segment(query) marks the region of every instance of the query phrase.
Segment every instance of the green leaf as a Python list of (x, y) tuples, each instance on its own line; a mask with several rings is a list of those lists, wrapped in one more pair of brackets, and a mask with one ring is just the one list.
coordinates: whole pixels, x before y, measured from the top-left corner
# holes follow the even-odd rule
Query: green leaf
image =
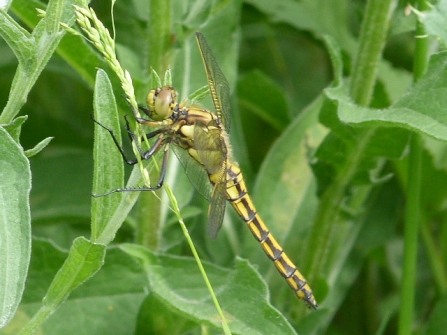
[(35, 48), (36, 48), (35, 41), (32, 37), (28, 31), (23, 28), (10, 16), (2, 9), (0, 7), (0, 34), (3, 38), (8, 44), (15, 54), (20, 63), (28, 69), (36, 61), (35, 57), (36, 53)]
[[(233, 334), (297, 334), (283, 316), (267, 302), (267, 291), (266, 286), (257, 273), (247, 262), (238, 259), (234, 270), (229, 271), (212, 265), (205, 264), (205, 269), (218, 298), (220, 304), (228, 318), (229, 326)], [(191, 258), (171, 256), (158, 256), (139, 246), (135, 245), (123, 244), (120, 248), (139, 260), (143, 264), (152, 290), (166, 306), (170, 306), (184, 317), (217, 328), (221, 327), (219, 318), (195, 261)]]
[(20, 137), (22, 126), (27, 119), (29, 117), (25, 116), (21, 116), (16, 118), (9, 124), (4, 126), (4, 127), (14, 139), (18, 144), (20, 141)]
[[(47, 334), (83, 334), (87, 335), (108, 334), (125, 335), (133, 332), (136, 326), (136, 318), (143, 300), (147, 294), (146, 290), (147, 284), (145, 274), (137, 262), (117, 248), (108, 248), (104, 265), (92, 278), (74, 290), (57, 310), (40, 328)], [(36, 313), (47, 288), (69, 254), (46, 240), (33, 239), (33, 258), (31, 262), (27, 287), (20, 307), (20, 311), (6, 328), (0, 334), (17, 334), (19, 329)]]
[[(34, 157), (32, 161), (33, 173), (33, 183), (32, 196), (33, 200), (31, 204), (34, 222), (40, 224), (35, 226), (35, 229), (46, 227), (56, 223), (89, 222), (90, 218), (89, 216), (92, 176), (91, 152), (84, 150), (46, 150), (40, 155)], [(70, 238), (67, 248), (72, 243)], [(51, 179), (49, 176), (49, 171), (51, 171)]]
[[(94, 153), (94, 171), (93, 194), (98, 195), (102, 195), (122, 187), (124, 178), (123, 159), (109, 131), (97, 125), (95, 132)], [(139, 192), (119, 192), (98, 197), (92, 199), (92, 241), (105, 244), (110, 243), (137, 199)], [(95, 86), (94, 105), (94, 116), (95, 120), (112, 131), (119, 145), (121, 145), (121, 140), (120, 129), (117, 110), (111, 85), (105, 72), (99, 69)], [(129, 179), (127, 187), (131, 188), (140, 184), (142, 178), (136, 165)]]
[(34, 45), (32, 51), (28, 46), (24, 45), (23, 37), (18, 36), (22, 33), (18, 30), (23, 29), (16, 26), (14, 31), (12, 22), (8, 25), (9, 29), (8, 32), (10, 39), (17, 35), (21, 44), (16, 45), (20, 50), (20, 57), (29, 58), (26, 60), (20, 60), (25, 62), (18, 67), (13, 81), (8, 101), (0, 117), (0, 123), (10, 123), (20, 110), (26, 101), (29, 93), (34, 84), (56, 49), (64, 34), (59, 25), (60, 22), (70, 25), (74, 23), (74, 12), (72, 6), (72, 1), (53, 0), (49, 2), (47, 14), (36, 26), (31, 35)]
[[(262, 119), (278, 131), (283, 130), (289, 122), (288, 107), (282, 89), (268, 77), (260, 71), (255, 70), (240, 78), (238, 84), (238, 94), (241, 98), (239, 100), (241, 107), (254, 114)], [(268, 92), (269, 98), (262, 100), (259, 99), (259, 92)], [(276, 113), (271, 113), (274, 109)]]
[(105, 251), (105, 245), (94, 244), (83, 237), (78, 237), (73, 243), (67, 258), (55, 276), (45, 296), (42, 301), (42, 306), (28, 323), (26, 323), (20, 334), (31, 334), (52, 314), (56, 311), (59, 307), (67, 298), (72, 291), (96, 273), (101, 267), (104, 261)]
[[(93, 194), (100, 195), (122, 187), (124, 183), (124, 172), (122, 156), (117, 148), (109, 131), (95, 124), (94, 158)], [(105, 72), (99, 69), (96, 76), (94, 98), (94, 119), (102, 125), (110, 129), (117, 140), (119, 145), (121, 145), (121, 135), (120, 130), (119, 117), (111, 84)], [(117, 193), (92, 199), (92, 240), (94, 241), (106, 228), (110, 220), (123, 197), (123, 193)]]
[(447, 29), (445, 23), (447, 19), (447, 1), (441, 0), (429, 11), (420, 13), (422, 12), (414, 11), (417, 15), (419, 21), (423, 23), (425, 30), (428, 35), (434, 36), (438, 38), (445, 44), (447, 43)]
[[(149, 294), (143, 302), (138, 315), (138, 321), (136, 334), (177, 334), (180, 328), (184, 331), (193, 333), (193, 327), (199, 328), (195, 322), (189, 320), (170, 308), (154, 294), (149, 293)], [(154, 318), (154, 311), (158, 314)]]
[[(321, 107), (321, 98), (310, 106), (286, 129), (272, 147), (262, 165), (253, 191), (253, 196), (260, 214), (279, 241), (284, 240), (296, 220), (300, 215), (300, 207), (312, 198), (313, 184), (312, 172), (308, 165), (307, 159), (310, 151), (315, 149), (325, 135), (327, 131), (317, 124), (319, 111)], [(251, 244), (251, 251), (258, 247), (250, 234), (247, 238), (246, 245)], [(265, 256), (257, 250), (258, 258)]]
[(0, 126), (0, 246), (0, 290), (0, 328), (8, 323), (16, 311), (23, 293), (30, 257), (30, 244), (31, 236), (29, 194), (31, 187), (31, 175), (29, 163), (23, 152), (22, 148), (16, 143), (4, 128)]
[(46, 295), (43, 300), (43, 304), (54, 309), (66, 299), (69, 293), (96, 273), (100, 268), (104, 262), (105, 250), (105, 245), (93, 244), (83, 237), (79, 237), (74, 241), (66, 260), (56, 275)]
[(54, 137), (48, 137), (37, 144), (34, 148), (26, 150), (25, 153), (25, 155), (29, 158), (37, 154), (45, 148), (50, 142), (53, 138)]
[(421, 134), (430, 136), (443, 141), (447, 141), (447, 115), (444, 110), (447, 105), (447, 52), (442, 52), (432, 56), (426, 74), (412, 87), (390, 108), (382, 110), (368, 108), (356, 106), (346, 99), (338, 99), (338, 114), (341, 121), (354, 125), (369, 126), (373, 125), (385, 127), (397, 127), (417, 132)]
[(323, 35), (332, 35), (343, 48), (345, 50), (349, 52), (353, 52), (355, 47), (355, 42), (353, 37), (346, 24), (340, 24), (340, 22), (344, 22), (348, 20), (346, 17), (347, 13), (347, 2), (342, 0), (327, 2), (323, 0), (307, 0), (298, 2), (291, 0), (282, 1), (279, 6), (275, 3), (268, 0), (249, 0), (247, 2), (254, 6), (259, 10), (266, 13), (274, 21), (288, 24), (298, 29), (310, 32), (317, 38), (322, 38)]

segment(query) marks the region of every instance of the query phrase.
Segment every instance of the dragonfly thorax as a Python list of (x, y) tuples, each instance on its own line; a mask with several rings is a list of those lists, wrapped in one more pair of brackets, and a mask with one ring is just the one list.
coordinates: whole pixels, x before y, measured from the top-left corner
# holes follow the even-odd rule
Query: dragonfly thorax
[(149, 115), (153, 120), (157, 121), (161, 121), (166, 119), (170, 117), (178, 104), (176, 100), (177, 100), (177, 93), (173, 87), (169, 86), (163, 86), (163, 87), (152, 90), (148, 93), (147, 98), (147, 103), (149, 110)]

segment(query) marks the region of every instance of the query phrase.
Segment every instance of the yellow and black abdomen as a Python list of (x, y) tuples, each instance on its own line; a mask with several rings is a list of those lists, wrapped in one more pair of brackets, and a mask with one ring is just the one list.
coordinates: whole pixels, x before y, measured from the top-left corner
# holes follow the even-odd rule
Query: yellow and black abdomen
[(303, 275), (299, 271), (270, 232), (265, 224), (257, 212), (247, 191), (241, 171), (237, 166), (228, 162), (227, 167), (227, 198), (239, 215), (246, 223), (256, 239), (258, 240), (267, 256), (273, 261), (277, 269), (286, 280), (299, 299), (303, 300), (311, 307), (317, 309), (317, 304), (311, 289)]

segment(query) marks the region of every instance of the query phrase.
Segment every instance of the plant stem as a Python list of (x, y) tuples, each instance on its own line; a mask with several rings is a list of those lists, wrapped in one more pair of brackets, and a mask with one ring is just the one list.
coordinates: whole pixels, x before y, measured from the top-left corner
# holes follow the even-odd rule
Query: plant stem
[[(413, 134), (411, 142), (411, 150), (409, 155), (407, 200), (405, 216), (404, 239), (404, 250), (402, 280), (400, 309), (399, 320), (399, 335), (406, 335), (411, 334), (412, 330), (414, 314), (414, 305), (416, 274), (417, 247), (420, 217), (420, 200), (422, 153), (422, 138), (417, 134)], [(414, 81), (416, 81), (424, 74), (428, 61), (428, 56), (429, 44), (428, 38), (419, 37), (425, 34), (422, 24), (418, 22), (416, 32), (416, 44), (414, 64)], [(424, 0), (418, 0), (419, 10), (424, 10), (429, 9), (428, 3)]]
[(433, 274), (435, 284), (438, 292), (442, 295), (447, 291), (447, 275), (442, 256), (437, 247), (433, 236), (430, 230), (430, 223), (425, 218), (420, 221), (422, 221), (420, 229), (421, 236), (424, 246), (425, 252), (430, 263), (431, 270)]
[[(146, 69), (154, 68), (156, 72), (164, 74), (169, 67), (171, 60), (169, 56), (172, 24), (172, 0), (166, 0), (162, 1), (156, 0), (151, 0), (149, 6), (149, 17), (147, 29), (147, 43), (148, 55)], [(157, 251), (159, 246), (162, 226), (161, 202), (153, 196), (152, 192), (142, 192), (138, 204), (138, 223), (136, 241), (153, 251)], [(150, 175), (151, 180), (158, 180), (158, 172), (155, 168)], [(148, 87), (147, 90), (153, 89)]]
[[(351, 182), (363, 160), (363, 154), (377, 128), (372, 127), (365, 130), (358, 138), (345, 159), (345, 165), (340, 168), (332, 183), (325, 191), (320, 200), (320, 205), (316, 215), (315, 222), (309, 237), (308, 248), (310, 255), (306, 258), (307, 262), (305, 267), (310, 284), (318, 277), (327, 278), (335, 262), (340, 262), (340, 257), (346, 257), (346, 248), (351, 248), (347, 244), (353, 242), (360, 228), (358, 221), (354, 227), (340, 214), (343, 209), (346, 194)], [(369, 0), (366, 8), (367, 10), (361, 31), (359, 51), (353, 71), (351, 86), (351, 96), (356, 103), (365, 106), (369, 104), (373, 93), (377, 70), (385, 41), (391, 13), (394, 6), (395, 0)], [(352, 204), (358, 209), (368, 196), (371, 186), (361, 192), (352, 200)]]
[(169, 68), (170, 60), (169, 54), (172, 30), (172, 7), (171, 0), (166, 0), (162, 1), (156, 0), (152, 0), (150, 3), (150, 14), (148, 28), (148, 40), (149, 44), (148, 55), (148, 69), (151, 67), (155, 69), (158, 73), (164, 73)]
[(360, 43), (356, 59), (353, 70), (350, 89), (351, 95), (355, 102), (362, 106), (368, 106), (370, 102), (374, 89), (379, 61), (380, 61), (388, 30), (391, 12), (394, 5), (394, 0), (369, 0), (366, 6), (365, 15), (360, 34)]

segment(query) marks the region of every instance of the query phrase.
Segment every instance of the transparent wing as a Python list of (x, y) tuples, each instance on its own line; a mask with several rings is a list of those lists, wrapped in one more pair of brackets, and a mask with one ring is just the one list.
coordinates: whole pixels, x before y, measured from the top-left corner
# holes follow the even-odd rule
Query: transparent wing
[(191, 183), (203, 197), (210, 201), (212, 196), (213, 186), (209, 179), (208, 174), (203, 166), (189, 155), (189, 154), (186, 150), (175, 145), (170, 146), (183, 166), (186, 174)]
[(226, 185), (223, 178), (223, 180), (215, 185), (213, 191), (210, 203), (209, 212), (208, 224), (207, 231), (209, 238), (215, 239), (222, 226), (223, 221), (225, 213), (226, 203)]
[(230, 131), (231, 120), (230, 109), (230, 93), (229, 84), (226, 78), (220, 68), (204, 36), (200, 32), (196, 32), (196, 37), (204, 64), (208, 81), (213, 102), (219, 119), (228, 134)]
[(208, 233), (211, 238), (215, 239), (222, 225), (225, 212), (226, 202), (226, 175), (227, 151), (221, 129), (212, 127), (207, 129), (203, 124), (197, 122), (194, 129), (194, 147), (206, 170), (213, 182), (214, 186), (211, 197), (210, 202), (208, 225)]

